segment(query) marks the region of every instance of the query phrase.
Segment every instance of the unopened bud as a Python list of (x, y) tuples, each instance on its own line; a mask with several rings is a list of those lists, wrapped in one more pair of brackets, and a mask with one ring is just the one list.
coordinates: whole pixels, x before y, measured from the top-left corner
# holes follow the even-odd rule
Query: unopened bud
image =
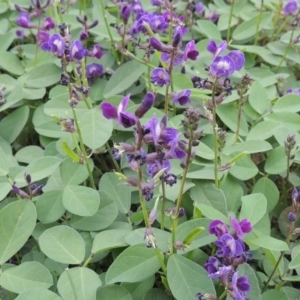
[(144, 97), (142, 102), (135, 112), (135, 115), (139, 118), (143, 117), (147, 111), (148, 112), (151, 109), (154, 103), (155, 99), (155, 95), (153, 93), (149, 92), (144, 96)]
[(24, 176), (25, 180), (27, 183), (28, 184), (32, 183), (31, 182), (31, 175), (26, 172), (25, 171)]

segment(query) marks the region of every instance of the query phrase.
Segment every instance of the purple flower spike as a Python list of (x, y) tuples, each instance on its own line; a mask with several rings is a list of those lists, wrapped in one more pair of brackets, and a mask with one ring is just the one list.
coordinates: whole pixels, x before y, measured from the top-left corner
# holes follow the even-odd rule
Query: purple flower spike
[(151, 77), (151, 82), (156, 84), (160, 86), (161, 87), (165, 85), (170, 85), (170, 79), (169, 75), (165, 69), (161, 68), (154, 68), (156, 69), (152, 70)]
[(43, 22), (41, 29), (44, 30), (48, 31), (55, 28), (55, 26), (54, 22), (50, 17), (46, 17), (44, 21)]
[(118, 108), (107, 102), (103, 102), (101, 103), (101, 107), (104, 117), (108, 119), (113, 119), (117, 120), (119, 124), (123, 125), (126, 129), (136, 124), (136, 117), (132, 114), (125, 111), (127, 107), (128, 103), (130, 99), (130, 95), (126, 95), (122, 100), (118, 107)]
[(103, 74), (103, 66), (99, 64), (95, 63), (93, 63), (86, 66), (86, 75), (88, 79), (90, 79), (102, 76)]
[(288, 15), (292, 15), (296, 14), (298, 10), (298, 6), (297, 1), (293, 0), (289, 0), (285, 5), (283, 10), (284, 14)]
[(73, 42), (70, 48), (70, 60), (73, 61), (77, 62), (81, 60), (88, 54), (88, 50), (83, 48), (82, 42), (77, 40)]
[(191, 90), (184, 90), (172, 96), (173, 103), (179, 103), (181, 105), (185, 105), (190, 102), (190, 100)]
[(235, 70), (238, 71), (244, 66), (245, 62), (245, 58), (244, 53), (238, 50), (234, 50), (234, 51), (229, 52), (227, 56), (231, 57), (235, 63)]
[(230, 216), (230, 220), (233, 228), (237, 237), (241, 239), (243, 239), (245, 233), (247, 233), (251, 232), (252, 228), (252, 226), (251, 222), (246, 219), (241, 220), (243, 221), (238, 222), (235, 218), (231, 217)]
[(251, 285), (249, 284), (247, 276), (240, 276), (242, 277), (238, 278), (238, 272), (235, 272), (232, 277), (231, 288), (230, 295), (236, 300), (242, 300), (246, 299), (245, 297), (250, 290), (251, 289)]
[(16, 24), (20, 26), (20, 27), (27, 28), (31, 28), (35, 27), (32, 23), (31, 25), (30, 15), (26, 12), (21, 12), (18, 17), (16, 21)]
[(221, 77), (223, 76), (228, 77), (235, 72), (235, 63), (233, 59), (229, 56), (227, 55), (223, 57), (218, 56), (212, 63), (210, 67), (210, 75), (215, 78), (217, 77)]
[(228, 227), (223, 221), (219, 220), (213, 220), (210, 224), (208, 229), (210, 233), (216, 235), (218, 237), (220, 237), (226, 233), (228, 233)]
[(211, 54), (212, 53), (214, 58), (218, 57), (221, 53), (225, 51), (227, 47), (227, 42), (225, 41), (223, 41), (219, 44), (215, 44), (217, 43), (213, 40), (210, 40), (208, 43), (207, 48), (207, 52), (208, 50)]
[(189, 59), (195, 61), (197, 58), (199, 54), (199, 53), (196, 49), (195, 45), (195, 41), (193, 40), (189, 42), (188, 42), (185, 48), (183, 55), (183, 60), (186, 61)]

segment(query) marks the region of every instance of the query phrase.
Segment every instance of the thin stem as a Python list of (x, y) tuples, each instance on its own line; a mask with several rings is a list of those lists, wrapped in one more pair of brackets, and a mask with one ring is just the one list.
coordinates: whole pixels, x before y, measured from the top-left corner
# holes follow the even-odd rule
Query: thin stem
[(258, 36), (259, 28), (262, 18), (262, 14), (263, 10), (264, 0), (261, 0), (261, 6), (258, 19), (256, 26), (256, 30), (255, 35), (254, 45), (257, 45), (258, 40)]
[[(169, 66), (167, 70), (168, 73), (170, 78), (171, 84), (172, 86), (172, 73), (174, 60), (177, 49), (173, 47), (171, 55), (170, 62)], [(166, 116), (168, 116), (169, 104), (169, 88), (171, 86), (167, 84), (166, 86), (165, 99), (165, 103), (164, 112)]]
[(241, 89), (240, 94), (239, 104), (238, 113), (237, 128), (235, 133), (234, 146), (237, 143), (239, 136), (240, 127), (241, 123), (241, 117), (242, 113), (243, 99), (244, 91), (245, 90)]
[(113, 45), (114, 41), (111, 33), (107, 18), (104, 2), (104, 0), (100, 0), (101, 8), (101, 10), (105, 24), (110, 40), (111, 47), (113, 55), (115, 58), (116, 62), (118, 62), (118, 56), (115, 49)]
[(270, 42), (274, 41), (284, 28), (287, 24), (289, 21), (288, 19), (285, 19), (280, 26), (274, 33), (271, 39), (270, 38)]
[(89, 176), (90, 182), (92, 186), (92, 188), (96, 189), (95, 182), (94, 184), (94, 179), (92, 174), (88, 160), (87, 154), (86, 151), (82, 138), (82, 136), (76, 112), (76, 111), (72, 106), (72, 110), (74, 119), (76, 126), (77, 131), (80, 144), (81, 151), (83, 155), (85, 164), (86, 165)]
[(291, 45), (293, 41), (294, 34), (295, 28), (295, 26), (293, 26), (292, 32), (290, 37), (289, 44), (288, 44), (286, 49), (280, 61), (280, 62), (275, 71), (277, 72), (278, 70), (281, 66), (284, 60), (285, 60), (289, 50), (290, 50)]
[(213, 131), (214, 149), (214, 170), (215, 184), (216, 188), (219, 188), (218, 169), (218, 137), (217, 132), (216, 113), (216, 104), (215, 97), (216, 89), (217, 79), (216, 79), (213, 84), (212, 95), (212, 102), (213, 106), (212, 108), (213, 122), (212, 127), (213, 125)]
[(162, 191), (162, 196), (161, 213), (161, 229), (164, 230), (165, 213), (166, 196), (165, 195), (165, 183), (162, 179), (161, 181)]
[(91, 253), (90, 255), (83, 265), (83, 267), (86, 267), (90, 262), (93, 258), (94, 257), (94, 253)]
[(233, 14), (233, 10), (235, 2), (235, 0), (232, 0), (231, 5), (230, 13), (229, 18), (228, 24), (227, 35), (227, 43), (229, 43), (231, 30), (230, 31), (231, 27), (231, 23)]
[(111, 159), (114, 165), (115, 169), (119, 172), (121, 172), (121, 169), (119, 165), (115, 159), (115, 158), (108, 143), (108, 141), (105, 145)]
[(148, 91), (149, 93), (152, 89), (151, 84), (151, 68), (148, 64), (147, 66), (147, 70), (148, 80)]
[(131, 58), (147, 66), (152, 68), (156, 68), (155, 66), (150, 64), (143, 60), (137, 57), (133, 54), (127, 50), (126, 49), (124, 50), (125, 49), (120, 49), (120, 50), (122, 54)]
[(227, 289), (226, 287), (224, 291), (218, 299), (221, 300), (227, 295)]

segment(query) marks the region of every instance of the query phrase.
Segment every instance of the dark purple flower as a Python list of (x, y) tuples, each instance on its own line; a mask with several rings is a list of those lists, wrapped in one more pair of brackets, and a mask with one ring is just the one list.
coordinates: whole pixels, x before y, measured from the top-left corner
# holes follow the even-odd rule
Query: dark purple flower
[(225, 266), (225, 265), (220, 263), (220, 262), (217, 258), (213, 257), (209, 257), (208, 261), (204, 266), (204, 267), (207, 271), (209, 273), (209, 277), (212, 278), (217, 278), (221, 277), (225, 275), (228, 275), (231, 270), (232, 270), (232, 266)]
[(70, 61), (74, 61), (77, 62), (81, 60), (88, 54), (88, 50), (84, 48), (83, 47), (82, 42), (77, 40), (73, 42), (70, 47), (70, 52), (69, 57), (70, 55)]
[(82, 41), (87, 40), (89, 36), (88, 32), (86, 30), (82, 30), (79, 35), (79, 39)]
[(141, 104), (140, 105), (135, 112), (136, 117), (141, 118), (143, 117), (145, 113), (149, 111), (153, 105), (155, 100), (155, 96), (152, 92), (148, 92), (144, 97)]
[[(169, 66), (171, 62), (171, 54), (163, 52), (161, 56), (161, 60), (168, 64)], [(175, 56), (173, 60), (173, 66), (176, 65), (178, 65), (182, 63), (183, 61), (184, 60), (180, 57)]]
[(149, 120), (145, 126), (145, 129), (149, 129), (150, 133), (146, 134), (144, 138), (145, 138), (146, 141), (152, 142), (156, 145), (159, 143), (163, 143), (166, 145), (170, 142), (177, 138), (177, 130), (174, 128), (170, 127), (166, 127), (167, 119), (165, 115), (161, 120), (161, 122), (159, 122), (157, 117), (154, 113), (154, 116)]
[(208, 20), (212, 21), (213, 22), (217, 21), (219, 17), (219, 15), (215, 13), (214, 14), (211, 10), (209, 13)]
[(235, 272), (232, 277), (232, 280), (230, 290), (230, 295), (236, 300), (243, 300), (247, 299), (245, 297), (250, 290), (251, 289), (251, 285), (249, 284), (247, 276), (242, 276), (238, 278), (238, 272)]
[(50, 37), (50, 38), (48, 42), (45, 42), (41, 44), (41, 46), (42, 50), (51, 52), (55, 55), (59, 57), (62, 57), (64, 53), (65, 49), (65, 42), (63, 38), (63, 37), (56, 33)]
[(199, 53), (196, 49), (195, 45), (195, 41), (193, 40), (189, 42), (188, 42), (185, 48), (183, 55), (183, 60), (186, 61), (189, 59), (195, 61), (197, 58), (199, 54)]
[(102, 76), (103, 74), (103, 66), (99, 64), (95, 63), (93, 63), (86, 66), (86, 76), (89, 80), (90, 79)]
[(243, 254), (244, 250), (242, 246), (244, 245), (239, 241), (234, 239), (231, 235), (226, 233), (227, 234), (222, 235), (215, 243), (218, 248), (217, 252), (216, 253), (218, 257), (230, 257), (228, 258), (239, 256)]
[(168, 173), (162, 176), (164, 182), (168, 185), (172, 187), (173, 185), (177, 183), (177, 177), (176, 175), (171, 173)]
[(170, 85), (170, 79), (169, 75), (165, 69), (161, 68), (155, 68), (151, 73), (151, 82), (156, 84), (160, 86), (161, 87), (165, 85)]
[(247, 233), (251, 232), (252, 228), (251, 222), (246, 219), (244, 219), (239, 222), (234, 218), (232, 217), (230, 217), (230, 219), (232, 226), (234, 230), (234, 235), (236, 235), (239, 239), (243, 239), (245, 233)]
[(150, 37), (149, 41), (151, 46), (156, 50), (161, 51), (159, 52), (163, 52), (164, 47), (166, 47), (163, 43), (156, 38), (154, 37)]
[(16, 35), (19, 39), (23, 40), (26, 36), (25, 35), (25, 31), (23, 29), (19, 29), (17, 30), (16, 31)]
[(216, 235), (218, 237), (220, 237), (226, 233), (228, 233), (228, 227), (223, 221), (219, 220), (212, 220), (210, 224), (208, 229), (210, 233)]
[(130, 6), (129, 5), (125, 5), (121, 7), (120, 10), (120, 14), (125, 24), (127, 24), (127, 22), (130, 16), (131, 10)]
[(93, 48), (89, 53), (88, 55), (92, 57), (97, 57), (95, 58), (101, 59), (104, 54), (104, 52), (102, 52), (99, 44), (95, 44), (93, 47)]
[(234, 51), (231, 51), (226, 55), (232, 58), (235, 64), (235, 70), (238, 71), (244, 66), (245, 62), (245, 57), (243, 53), (241, 51), (237, 50), (232, 50)]
[(228, 77), (234, 73), (235, 69), (235, 63), (233, 59), (229, 56), (227, 55), (223, 57), (217, 56), (210, 66), (210, 75), (215, 78), (217, 77), (221, 77), (223, 76)]
[(293, 212), (289, 212), (288, 216), (288, 220), (291, 222), (295, 222), (297, 218), (295, 214)]
[(179, 93), (171, 95), (173, 103), (179, 103), (181, 105), (185, 105), (190, 102), (190, 100), (191, 90), (184, 90)]
[(110, 103), (106, 102), (102, 102), (101, 104), (101, 108), (104, 116), (108, 119), (113, 119), (117, 120), (119, 124), (123, 125), (126, 129), (136, 124), (136, 117), (132, 114), (126, 111), (127, 106), (130, 99), (130, 95), (126, 95), (122, 100), (117, 108), (113, 105)]
[(180, 146), (182, 141), (179, 141), (179, 140), (180, 133), (176, 134), (177, 135), (173, 137), (172, 141), (170, 141), (167, 145), (168, 150), (165, 155), (167, 159), (183, 159), (185, 156), (186, 158), (186, 152), (184, 148)]
[(148, 164), (147, 167), (147, 173), (153, 178), (157, 173), (163, 169), (165, 169), (165, 172), (169, 172), (171, 169), (171, 165), (169, 161), (170, 160), (165, 159), (161, 162), (157, 160), (155, 163)]
[(210, 40), (207, 45), (207, 51), (208, 51), (213, 54), (214, 59), (215, 58), (217, 57), (223, 52), (227, 49), (227, 43), (226, 41), (222, 41), (220, 44), (216, 44), (216, 42), (214, 40)]
[(289, 0), (285, 5), (283, 10), (284, 14), (289, 15), (295, 15), (297, 13), (298, 9), (298, 5), (297, 1), (293, 0)]
[(16, 21), (16, 24), (20, 26), (20, 27), (27, 28), (32, 28), (36, 26), (31, 23), (31, 22), (29, 13), (25, 12), (21, 12), (18, 17)]
[(141, 186), (142, 194), (144, 198), (146, 201), (150, 201), (153, 197), (154, 193), (154, 186), (155, 188), (154, 182), (152, 179), (151, 181), (144, 183), (146, 182), (142, 182), (140, 186)]
[(51, 19), (53, 18), (47, 17), (46, 17), (43, 22), (42, 25), (41, 29), (44, 30), (48, 31), (55, 28), (55, 24), (53, 20)]
[(18, 195), (23, 199), (28, 199), (31, 197), (28, 194), (19, 188), (14, 184), (12, 186), (12, 191), (17, 195)]
[(159, 7), (163, 5), (165, 3), (163, 1), (159, 0), (151, 0), (151, 4), (154, 6), (159, 6)]
[(48, 42), (50, 38), (50, 35), (46, 32), (42, 31), (39, 31), (36, 36), (36, 38), (39, 44), (41, 44), (45, 42)]
[(172, 44), (173, 47), (177, 47), (181, 45), (182, 41), (183, 33), (182, 27), (181, 26), (177, 26), (174, 31), (173, 35)]

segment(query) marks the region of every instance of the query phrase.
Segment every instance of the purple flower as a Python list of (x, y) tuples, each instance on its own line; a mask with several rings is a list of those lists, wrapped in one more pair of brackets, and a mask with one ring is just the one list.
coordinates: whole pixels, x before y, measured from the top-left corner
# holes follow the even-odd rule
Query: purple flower
[(215, 243), (218, 248), (219, 248), (216, 253), (218, 257), (236, 257), (242, 255), (244, 251), (243, 246), (243, 244), (239, 241), (234, 239), (231, 235), (226, 233), (227, 234), (222, 235)]
[(293, 0), (289, 0), (285, 5), (283, 10), (286, 15), (292, 15), (296, 14), (298, 10), (298, 6), (297, 1)]
[(162, 6), (162, 5), (164, 2), (160, 0), (151, 0), (151, 4), (154, 6), (160, 6), (158, 7)]
[(48, 42), (50, 38), (50, 35), (46, 32), (42, 31), (39, 31), (36, 36), (36, 38), (39, 44), (41, 44), (45, 42)]
[(21, 27), (26, 28), (32, 28), (36, 26), (32, 24), (30, 19), (30, 15), (26, 12), (21, 12), (18, 17), (16, 21), (17, 22), (15, 23)]
[(51, 52), (55, 55), (59, 57), (62, 57), (64, 53), (65, 49), (65, 43), (64, 39), (60, 35), (55, 33), (50, 38), (48, 42), (45, 42), (41, 44), (41, 46), (42, 50)]
[(147, 169), (146, 169), (148, 174), (153, 178), (160, 170), (165, 169), (166, 169), (165, 172), (169, 172), (171, 169), (171, 165), (169, 161), (170, 160), (164, 159), (161, 163), (158, 159), (155, 163), (149, 164), (147, 165)]
[(210, 40), (207, 45), (207, 51), (208, 51), (213, 54), (213, 58), (215, 58), (217, 57), (223, 52), (227, 49), (227, 42), (225, 41), (223, 41), (219, 44), (215, 44), (217, 43), (213, 40)]
[(149, 120), (145, 126), (145, 130), (146, 129), (150, 130), (150, 133), (149, 133), (144, 136), (145, 140), (149, 142), (153, 142), (156, 146), (159, 143), (164, 143), (165, 145), (177, 138), (177, 130), (174, 128), (170, 127), (166, 127), (167, 119), (165, 115), (161, 120), (161, 122), (159, 122), (157, 117), (154, 113), (154, 116)]
[(46, 17), (43, 22), (42, 25), (41, 29), (44, 30), (48, 31), (55, 28), (55, 26), (54, 22), (50, 17)]
[(230, 217), (230, 219), (232, 226), (234, 230), (234, 235), (236, 235), (239, 239), (243, 239), (245, 233), (248, 233), (252, 231), (252, 227), (251, 222), (246, 219), (244, 219), (239, 222), (234, 218), (232, 217)]
[(173, 103), (179, 103), (181, 105), (185, 105), (190, 102), (190, 100), (191, 90), (184, 90), (179, 93), (171, 95)]
[(146, 201), (150, 201), (153, 197), (154, 193), (154, 186), (155, 188), (154, 182), (152, 179), (151, 181), (144, 183), (146, 182), (143, 182), (140, 184), (143, 196)]
[[(161, 56), (161, 60), (168, 64), (169, 66), (171, 62), (171, 54), (163, 52)], [(173, 60), (173, 66), (176, 65), (178, 65), (182, 63), (183, 61), (184, 60), (180, 57), (175, 56)]]
[(238, 71), (244, 66), (245, 62), (245, 58), (244, 53), (238, 50), (235, 50), (231, 51), (226, 55), (232, 58), (235, 64), (235, 70)]
[(172, 44), (173, 47), (177, 47), (181, 45), (183, 35), (183, 31), (181, 26), (177, 26), (174, 31), (173, 35)]
[(88, 55), (92, 57), (97, 57), (95, 58), (101, 59), (104, 54), (104, 52), (102, 52), (99, 44), (95, 44), (93, 47), (93, 48), (89, 53)]
[(212, 21), (213, 22), (217, 21), (219, 17), (219, 15), (215, 13), (214, 14), (211, 10), (209, 13), (208, 20)]
[(188, 42), (185, 48), (183, 55), (183, 60), (186, 61), (188, 60), (186, 59), (194, 60), (194, 62), (197, 58), (199, 54), (199, 53), (196, 49), (195, 45), (195, 41), (193, 39), (192, 41)]
[(70, 61), (74, 61), (77, 62), (81, 60), (88, 54), (88, 50), (84, 48), (83, 47), (82, 42), (77, 40), (73, 42), (70, 47)]
[(131, 10), (130, 6), (129, 5), (125, 5), (121, 7), (120, 10), (120, 14), (125, 24), (127, 24), (127, 22), (130, 16)]
[(138, 1), (133, 1), (131, 5), (131, 8), (132, 12), (137, 13), (139, 13), (143, 11), (143, 9), (142, 4)]
[(223, 221), (219, 220), (213, 220), (210, 224), (208, 229), (210, 233), (216, 235), (218, 237), (220, 237), (226, 233), (228, 233), (228, 227)]
[(143, 117), (145, 113), (149, 111), (153, 105), (155, 100), (155, 95), (153, 93), (149, 92), (144, 96), (144, 97), (142, 102), (135, 112), (135, 115), (139, 118)]
[(204, 4), (201, 2), (199, 2), (196, 6), (196, 13), (200, 15), (201, 14), (204, 12)]
[(233, 59), (229, 56), (227, 55), (223, 57), (218, 56), (212, 63), (210, 66), (210, 75), (215, 78), (217, 77), (221, 77), (223, 76), (228, 77), (234, 73), (235, 69), (235, 63)]
[(245, 300), (245, 297), (250, 290), (251, 289), (251, 285), (249, 284), (247, 276), (242, 276), (238, 278), (238, 272), (235, 272), (232, 277), (231, 288), (230, 295), (236, 300)]
[(93, 63), (86, 66), (86, 76), (89, 80), (90, 79), (102, 76), (104, 72), (103, 71), (103, 66), (101, 64)]
[(167, 29), (169, 25), (166, 21), (164, 17), (159, 15), (153, 15), (151, 19), (150, 20), (150, 25), (151, 29), (155, 32), (162, 32)]
[(169, 75), (165, 69), (161, 68), (155, 68), (151, 73), (151, 82), (156, 84), (160, 86), (161, 87), (165, 85), (170, 85), (170, 79)]
[(295, 214), (293, 212), (289, 212), (288, 216), (288, 220), (291, 222), (295, 222), (297, 218)]
[(117, 120), (119, 124), (123, 125), (126, 129), (136, 124), (136, 117), (132, 114), (128, 112), (125, 111), (127, 107), (128, 103), (130, 99), (130, 95), (126, 95), (122, 100), (117, 108), (113, 105), (110, 103), (106, 102), (102, 102), (101, 104), (101, 108), (104, 116), (108, 119), (113, 119)]
[(26, 37), (25, 32), (23, 29), (17, 29), (19, 30), (15, 30), (17, 31), (15, 32), (17, 37), (22, 40)]
[(221, 277), (225, 275), (228, 275), (231, 270), (232, 270), (232, 266), (225, 266), (225, 265), (220, 263), (220, 262), (217, 258), (213, 257), (209, 257), (208, 261), (204, 266), (204, 267), (207, 271), (209, 273), (209, 277), (212, 278), (217, 278)]
[(88, 32), (85, 30), (83, 30), (80, 32), (79, 39), (83, 41), (83, 40), (87, 40), (89, 36)]
[(165, 156), (169, 159), (173, 158), (176, 159), (184, 159), (182, 158), (186, 157), (186, 151), (180, 147), (182, 141), (179, 141), (180, 132), (172, 139), (174, 140), (170, 141), (167, 145), (168, 150), (169, 149)]

